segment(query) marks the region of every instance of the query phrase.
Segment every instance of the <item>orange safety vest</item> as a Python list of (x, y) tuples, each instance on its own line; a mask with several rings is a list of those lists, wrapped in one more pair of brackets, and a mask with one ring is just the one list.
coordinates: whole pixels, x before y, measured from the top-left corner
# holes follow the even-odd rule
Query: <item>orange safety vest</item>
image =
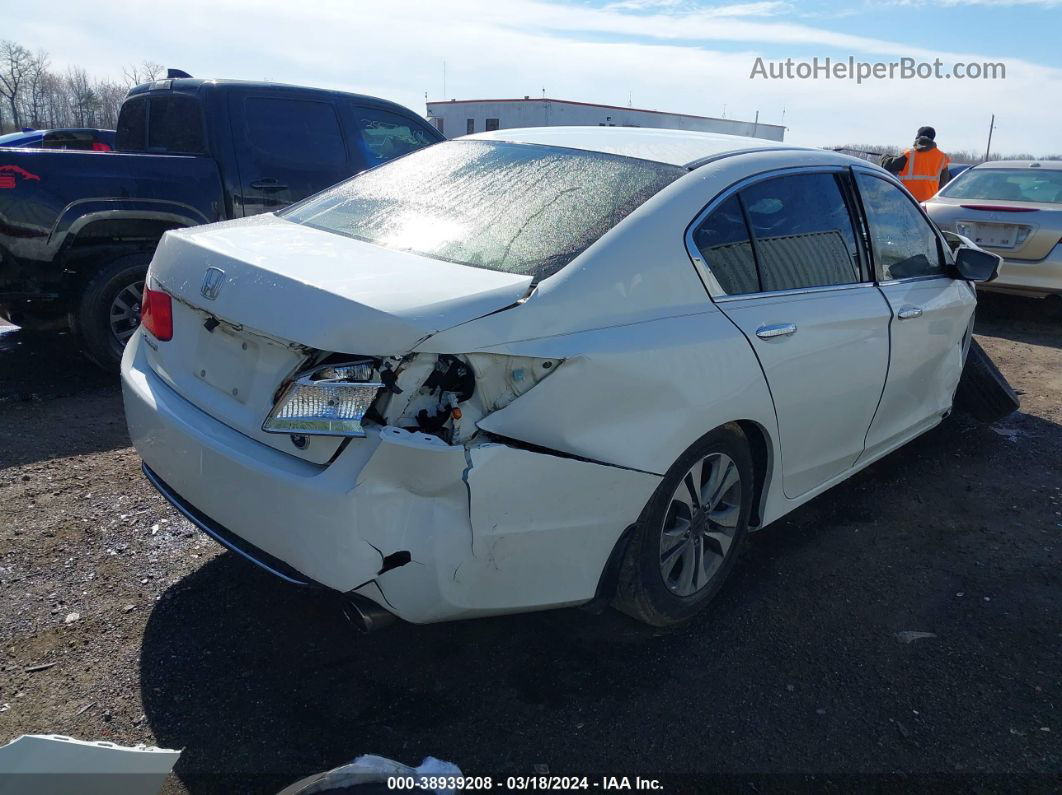
[(937, 148), (921, 151), (913, 148), (905, 150), (906, 163), (898, 176), (901, 182), (919, 202), (924, 202), (937, 193), (940, 187), (939, 180), (940, 173), (950, 162), (949, 157)]

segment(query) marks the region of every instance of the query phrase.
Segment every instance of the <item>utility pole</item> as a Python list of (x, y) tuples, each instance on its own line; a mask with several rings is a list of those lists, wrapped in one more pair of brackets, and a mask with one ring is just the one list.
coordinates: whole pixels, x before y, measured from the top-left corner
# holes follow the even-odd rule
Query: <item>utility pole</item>
[(754, 125), (752, 137), (757, 137), (758, 127), (759, 109), (755, 113)]
[(988, 137), (988, 142), (986, 147), (985, 160), (987, 162), (989, 158), (991, 146), (992, 135), (994, 127), (994, 121), (995, 117), (992, 113), (990, 124), (990, 127)]

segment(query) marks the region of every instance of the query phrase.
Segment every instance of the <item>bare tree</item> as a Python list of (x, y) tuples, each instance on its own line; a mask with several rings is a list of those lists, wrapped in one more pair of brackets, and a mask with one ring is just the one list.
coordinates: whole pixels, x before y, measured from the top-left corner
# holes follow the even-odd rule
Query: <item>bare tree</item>
[(28, 49), (10, 40), (2, 40), (0, 44), (0, 96), (7, 100), (13, 121), (16, 128), (21, 126), (20, 100), (26, 78), (30, 71), (32, 56)]
[(83, 68), (70, 67), (64, 80), (67, 96), (67, 100), (74, 124), (80, 127), (89, 127), (94, 126), (95, 117), (99, 107), (99, 102), (93, 91), (86, 72)]
[(127, 86), (130, 88), (134, 86), (161, 78), (165, 73), (165, 69), (162, 65), (149, 61), (145, 60), (138, 64), (133, 64), (123, 68), (123, 72)]
[(117, 128), (117, 120), (120, 108), (127, 93), (126, 87), (115, 82), (103, 80), (95, 83), (93, 90), (99, 104), (97, 124), (101, 128), (112, 129)]
[(49, 57), (46, 51), (40, 48), (31, 59), (26, 84), (25, 108), (27, 119), (32, 126), (39, 128), (46, 125), (44, 117), (49, 70)]

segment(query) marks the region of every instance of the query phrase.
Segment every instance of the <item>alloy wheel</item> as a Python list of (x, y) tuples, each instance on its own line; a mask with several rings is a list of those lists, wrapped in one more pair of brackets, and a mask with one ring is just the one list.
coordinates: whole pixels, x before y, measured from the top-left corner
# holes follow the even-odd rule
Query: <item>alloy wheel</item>
[(680, 481), (670, 500), (661, 529), (659, 550), (660, 572), (667, 588), (678, 597), (689, 597), (706, 588), (722, 565), (732, 547), (740, 518), (743, 492), (740, 472), (734, 461), (725, 453), (711, 453), (694, 464)]
[(112, 335), (120, 346), (124, 347), (128, 340), (136, 330), (140, 324), (141, 301), (144, 284), (143, 279), (127, 285), (116, 294), (109, 308), (109, 324)]

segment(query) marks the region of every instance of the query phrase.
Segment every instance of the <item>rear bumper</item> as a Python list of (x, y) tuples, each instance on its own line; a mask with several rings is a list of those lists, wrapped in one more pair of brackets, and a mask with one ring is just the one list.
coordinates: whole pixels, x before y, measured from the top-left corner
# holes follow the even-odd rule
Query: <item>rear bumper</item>
[(1053, 294), (1062, 294), (1062, 244), (1057, 244), (1045, 259), (1032, 261), (1028, 260), (1004, 259), (996, 279), (989, 283), (977, 286), (984, 290), (1016, 293), (1041, 296)]
[[(604, 566), (623, 530), (635, 520), (660, 480), (658, 476), (491, 443), (466, 448), (448, 445), (435, 438), (389, 428), (363, 439), (352, 439), (329, 466), (319, 466), (275, 450), (220, 423), (174, 392), (147, 366), (140, 333), (131, 340), (123, 364), (123, 389), (129, 433), (151, 479), (185, 516), (229, 548), (291, 582), (315, 584), (368, 597), (405, 620), (418, 623), (577, 604), (593, 598)], [(387, 560), (410, 561), (390, 569)]]

